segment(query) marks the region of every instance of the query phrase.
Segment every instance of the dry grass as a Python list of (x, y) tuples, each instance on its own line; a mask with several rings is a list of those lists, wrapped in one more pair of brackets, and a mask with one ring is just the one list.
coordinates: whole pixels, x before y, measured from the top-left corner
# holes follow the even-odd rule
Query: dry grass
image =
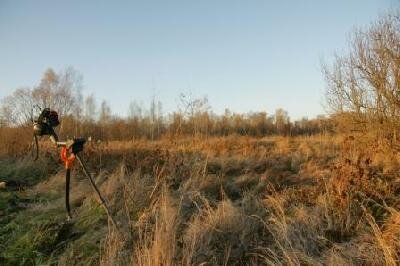
[[(354, 139), (344, 145), (341, 136), (314, 136), (293, 138), (273, 137), (259, 139), (244, 137), (213, 138), (205, 140), (199, 139), (183, 139), (177, 142), (162, 141), (108, 142), (99, 147), (91, 147), (85, 155), (90, 156), (90, 166), (96, 174), (97, 181), (110, 204), (119, 228), (119, 234), (110, 224), (103, 238), (98, 263), (105, 265), (321, 265), (395, 265), (399, 264), (400, 236), (400, 181), (396, 172), (399, 166), (400, 155), (388, 145), (373, 146), (365, 140)], [(78, 170), (73, 190), (73, 200), (77, 215), (84, 216), (86, 207), (98, 203)], [(35, 187), (36, 193), (61, 190), (63, 181), (59, 174)]]

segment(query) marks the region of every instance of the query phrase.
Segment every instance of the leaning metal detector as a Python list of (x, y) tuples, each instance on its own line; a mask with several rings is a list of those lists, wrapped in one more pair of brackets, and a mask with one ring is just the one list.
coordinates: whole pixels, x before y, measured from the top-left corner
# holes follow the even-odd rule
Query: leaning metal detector
[(80, 154), (83, 150), (86, 140), (83, 138), (77, 138), (69, 139), (66, 141), (59, 141), (58, 137), (54, 129), (56, 127), (60, 124), (57, 112), (52, 110), (49, 108), (44, 108), (41, 112), (37, 120), (33, 121), (34, 143), (34, 160), (38, 159), (39, 152), (38, 137), (48, 135), (57, 148), (61, 148), (61, 159), (64, 163), (66, 171), (65, 202), (68, 215), (68, 220), (72, 220), (71, 210), (69, 201), (71, 168), (75, 159), (76, 158), (80, 164), (86, 176), (89, 180), (92, 187), (96, 192), (107, 214), (116, 229), (116, 224), (106, 203), (90, 174)]

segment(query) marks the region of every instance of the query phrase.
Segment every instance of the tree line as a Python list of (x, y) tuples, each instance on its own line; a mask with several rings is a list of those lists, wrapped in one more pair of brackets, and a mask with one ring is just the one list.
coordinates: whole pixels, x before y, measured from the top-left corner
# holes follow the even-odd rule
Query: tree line
[(43, 107), (49, 107), (59, 112), (62, 122), (58, 132), (64, 136), (90, 136), (95, 139), (106, 140), (121, 140), (144, 139), (155, 140), (164, 137), (171, 137), (192, 136), (196, 137), (225, 136), (233, 134), (260, 137), (268, 135), (308, 135), (325, 132), (331, 132), (333, 128), (333, 121), (329, 118), (322, 116), (310, 120), (306, 118), (292, 122), (286, 110), (277, 109), (274, 114), (269, 115), (265, 112), (252, 112), (244, 114), (231, 112), (228, 108), (221, 116), (212, 112), (207, 97), (196, 97), (189, 93), (179, 95), (177, 110), (168, 114), (163, 114), (162, 103), (153, 96), (148, 107), (133, 100), (129, 105), (127, 117), (123, 118), (112, 114), (109, 104), (104, 100), (99, 104), (93, 94), (85, 97), (82, 94), (82, 75), (70, 67), (58, 73), (51, 69), (46, 70), (38, 85), (33, 88), (21, 88), (16, 90), (10, 95), (2, 99), (0, 113), (0, 127), (5, 128), (29, 127), (31, 122)]

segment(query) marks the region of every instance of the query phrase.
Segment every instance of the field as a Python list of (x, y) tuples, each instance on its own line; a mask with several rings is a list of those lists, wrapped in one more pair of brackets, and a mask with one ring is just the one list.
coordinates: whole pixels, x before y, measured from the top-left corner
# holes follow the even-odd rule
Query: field
[(370, 141), (364, 136), (315, 135), (310, 137), (272, 137), (258, 138), (234, 136), (217, 138), (185, 138), (177, 140), (111, 142), (88, 146), (85, 157), (98, 185), (107, 200), (117, 224), (113, 226), (78, 166), (73, 170), (71, 203), (74, 219), (67, 223), (64, 205), (64, 171), (58, 161), (56, 152), (50, 149), (42, 152), (39, 161), (34, 164), (28, 155), (23, 159), (3, 158), (0, 165), (0, 180), (8, 182), (7, 189), (0, 192), (0, 264), (10, 265), (21, 264), (27, 265), (50, 264), (73, 265), (284, 265), (355, 265), (395, 265), (399, 255), (400, 245), (400, 215), (398, 211), (400, 184), (398, 180), (399, 154), (392, 150), (389, 144), (370, 145)]
[[(0, 72), (0, 265), (61, 265), (148, 266), (197, 265), (400, 265), (400, 10), (394, 1), (336, 1), (332, 3), (288, 3), (215, 1), (142, 3), (138, 2), (92, 4), (82, 1), (60, 3), (0, 1)], [(67, 157), (76, 161), (71, 169), (62, 165)]]

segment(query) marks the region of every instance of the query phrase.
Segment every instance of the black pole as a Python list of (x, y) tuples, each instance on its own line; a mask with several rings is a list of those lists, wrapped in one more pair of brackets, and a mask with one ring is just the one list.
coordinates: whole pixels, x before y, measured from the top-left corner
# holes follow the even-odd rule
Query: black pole
[(68, 215), (68, 220), (71, 220), (72, 218), (70, 206), (69, 200), (70, 188), (70, 174), (71, 170), (69, 168), (67, 169), (66, 170), (66, 176), (65, 193), (65, 200), (66, 208)]

